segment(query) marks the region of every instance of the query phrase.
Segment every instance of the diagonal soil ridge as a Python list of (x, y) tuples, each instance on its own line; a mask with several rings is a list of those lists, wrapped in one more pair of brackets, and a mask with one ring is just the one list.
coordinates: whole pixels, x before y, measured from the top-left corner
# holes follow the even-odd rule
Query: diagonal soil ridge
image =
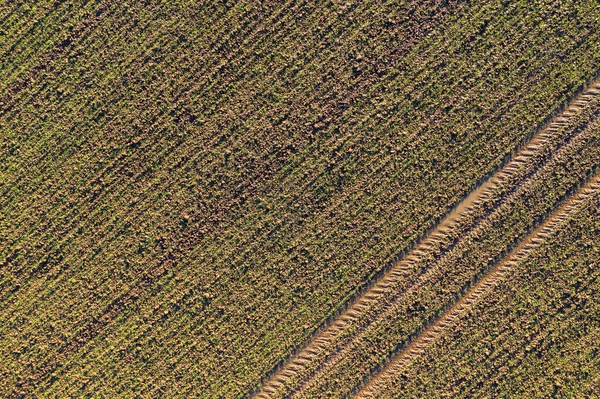
[(394, 264), (361, 295), (357, 298), (327, 326), (315, 335), (303, 349), (293, 356), (268, 379), (259, 392), (253, 396), (257, 398), (284, 397), (292, 394), (320, 369), (320, 363), (328, 360), (350, 342), (354, 334), (369, 324), (372, 314), (391, 303), (389, 295), (395, 295), (400, 283), (410, 276), (414, 280), (427, 270), (415, 270), (415, 266), (450, 250), (460, 237), (472, 230), (487, 215), (500, 206), (509, 194), (517, 190), (519, 186), (552, 158), (556, 151), (570, 142), (585, 129), (574, 129), (586, 123), (585, 119), (590, 117), (590, 109), (596, 110), (600, 100), (600, 80), (595, 80), (543, 129), (539, 130), (525, 146), (521, 147), (507, 163), (464, 199), (439, 223), (402, 259)]
[(550, 214), (548, 218), (523, 240), (507, 255), (479, 280), (441, 316), (432, 322), (388, 363), (384, 369), (370, 380), (355, 397), (360, 399), (375, 397), (380, 390), (393, 381), (393, 377), (425, 351), (430, 344), (445, 331), (453, 326), (454, 322), (469, 308), (487, 293), (494, 289), (513, 268), (520, 263), (531, 253), (537, 249), (572, 216), (590, 202), (594, 200), (600, 189), (600, 171), (597, 171), (577, 192), (569, 197), (556, 209)]

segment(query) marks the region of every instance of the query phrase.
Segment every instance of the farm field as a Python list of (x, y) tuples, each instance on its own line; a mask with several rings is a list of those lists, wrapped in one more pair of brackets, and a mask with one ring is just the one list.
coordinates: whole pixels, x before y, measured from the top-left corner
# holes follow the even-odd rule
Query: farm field
[[(230, 2), (96, 1), (8, 2), (0, 6), (0, 359), (0, 397), (181, 397), (226, 398), (272, 397), (429, 396), (424, 392), (515, 392), (511, 385), (542, 365), (518, 345), (524, 338), (545, 345), (575, 317), (552, 321), (558, 309), (521, 313), (495, 298), (514, 293), (525, 302), (541, 291), (519, 274), (528, 268), (543, 275), (565, 259), (578, 268), (552, 277), (557, 291), (544, 293), (547, 304), (574, 278), (592, 269), (595, 200), (585, 191), (594, 181), (600, 161), (598, 70), (600, 63), (600, 9), (596, 2), (419, 1), (415, 2)], [(501, 276), (503, 281), (457, 317), (457, 333), (444, 331), (419, 352), (419, 379), (415, 367), (396, 369), (410, 345), (414, 345), (523, 242), (572, 206), (567, 219), (588, 227), (586, 235), (576, 236), (569, 223), (556, 227), (527, 258)], [(539, 394), (554, 389), (586, 392), (597, 379), (598, 365), (579, 356), (582, 371), (556, 387), (540, 385)], [(473, 336), (524, 358), (517, 367), (501, 352), (475, 365), (470, 351)], [(499, 335), (492, 315), (544, 327), (538, 338), (529, 329), (520, 336)], [(593, 349), (594, 323), (579, 332)], [(558, 368), (564, 359), (548, 348), (548, 362)], [(583, 350), (571, 335), (564, 335), (564, 347)], [(481, 376), (499, 364), (490, 387)], [(581, 288), (593, 290), (595, 274), (591, 274)], [(541, 371), (529, 382), (543, 381)]]

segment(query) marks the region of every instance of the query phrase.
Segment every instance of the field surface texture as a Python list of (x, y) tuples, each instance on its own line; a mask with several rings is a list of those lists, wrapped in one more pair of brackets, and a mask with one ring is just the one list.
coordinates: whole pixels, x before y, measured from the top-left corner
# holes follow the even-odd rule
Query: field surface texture
[(600, 8), (596, 1), (237, 1), (89, 1), (9, 1), (0, 7), (0, 397), (279, 398), (594, 397), (600, 384), (600, 273), (600, 80)]

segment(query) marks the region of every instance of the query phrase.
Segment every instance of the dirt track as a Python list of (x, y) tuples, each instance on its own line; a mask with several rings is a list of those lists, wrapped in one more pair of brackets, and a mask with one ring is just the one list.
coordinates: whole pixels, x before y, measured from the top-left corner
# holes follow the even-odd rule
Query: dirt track
[[(536, 134), (526, 145), (519, 149), (505, 165), (471, 193), (423, 238), (406, 256), (396, 263), (380, 278), (358, 297), (325, 328), (314, 336), (307, 346), (291, 358), (283, 367), (276, 371), (255, 396), (259, 398), (295, 396), (330, 364), (335, 363), (356, 337), (393, 304), (399, 295), (417, 283), (431, 268), (430, 260), (440, 257), (452, 250), (463, 237), (479, 227), (484, 219), (498, 208), (541, 168), (560, 155), (562, 149), (579, 139), (586, 129), (578, 129), (584, 118), (594, 112), (599, 101), (600, 93), (599, 84), (596, 80), (574, 100), (564, 111)], [(409, 350), (404, 348), (399, 356)], [(490, 273), (497, 269), (498, 264)], [(471, 290), (467, 295), (473, 295)]]
[(533, 251), (541, 246), (549, 236), (558, 230), (569, 218), (597, 195), (600, 190), (600, 172), (596, 172), (594, 176), (576, 193), (570, 197), (557, 208), (543, 224), (539, 226), (503, 259), (474, 285), (470, 290), (439, 318), (434, 321), (393, 359), (384, 370), (371, 379), (367, 385), (355, 396), (359, 398), (365, 398), (376, 397), (377, 393), (386, 383), (390, 383), (394, 375), (425, 351), (429, 344), (447, 329), (452, 327), (455, 320), (472, 305), (502, 281), (503, 277)]

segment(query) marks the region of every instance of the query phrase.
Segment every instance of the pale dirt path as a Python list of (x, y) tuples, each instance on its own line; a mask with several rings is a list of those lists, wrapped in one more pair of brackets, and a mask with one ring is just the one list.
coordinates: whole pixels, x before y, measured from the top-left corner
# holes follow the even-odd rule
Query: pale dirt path
[(497, 286), (507, 274), (533, 251), (537, 249), (573, 215), (592, 200), (598, 200), (594, 198), (600, 191), (600, 171), (597, 171), (586, 184), (554, 210), (546, 220), (531, 233), (515, 248), (487, 273), (463, 296), (440, 317), (435, 320), (418, 335), (412, 342), (396, 355), (392, 361), (379, 373), (372, 378), (354, 398), (363, 399), (376, 397), (380, 391), (393, 384), (393, 379), (403, 368), (407, 366), (426, 350), (430, 343), (451, 327), (460, 316), (464, 312), (483, 296)]
[[(402, 301), (405, 296), (417, 295), (422, 289), (426, 289), (445, 274), (445, 270), (454, 269), (462, 264), (463, 255), (469, 252), (470, 242), (476, 242), (489, 233), (498, 234), (496, 226), (501, 215), (519, 203), (521, 197), (556, 168), (572, 159), (574, 153), (583, 146), (600, 126), (600, 121), (595, 117), (591, 122), (583, 125), (580, 133), (571, 139), (568, 144), (558, 150), (538, 168), (534, 174), (521, 181), (515, 189), (505, 196), (500, 204), (477, 222), (448, 249), (436, 259), (428, 263), (419, 276), (412, 281), (408, 286), (396, 288), (396, 295), (386, 295), (385, 304), (382, 308), (378, 308), (376, 314), (369, 315), (368, 324), (357, 328), (342, 344), (338, 344), (332, 353), (312, 371), (288, 397), (295, 399), (309, 397), (317, 391), (320, 383), (338, 374), (337, 363), (343, 362), (346, 357), (352, 356), (353, 351), (363, 349), (364, 345), (368, 345), (368, 331), (387, 321), (396, 317), (398, 303)], [(532, 220), (532, 230), (537, 226)], [(395, 353), (389, 353), (392, 358)], [(593, 114), (598, 115), (599, 110)]]
[[(498, 201), (498, 194), (510, 190), (512, 186), (517, 185), (531, 173), (531, 164), (553, 145), (557, 137), (589, 104), (597, 102), (600, 95), (600, 78), (593, 82), (555, 118), (542, 129), (538, 131), (526, 145), (520, 148), (506, 164), (474, 190), (449, 213), (403, 258), (394, 264), (378, 279), (320, 332), (316, 333), (304, 348), (294, 355), (265, 382), (260, 391), (251, 397), (256, 398), (273, 398), (286, 397), (300, 386), (319, 369), (319, 364), (327, 359), (332, 353), (337, 353), (350, 341), (353, 330), (370, 322), (365, 318), (369, 312), (384, 302), (395, 286), (414, 270), (414, 265), (444, 250), (444, 245), (451, 245), (458, 230), (463, 234), (470, 229), (471, 225), (464, 226), (476, 209), (494, 200)], [(565, 137), (563, 141), (572, 139)]]

